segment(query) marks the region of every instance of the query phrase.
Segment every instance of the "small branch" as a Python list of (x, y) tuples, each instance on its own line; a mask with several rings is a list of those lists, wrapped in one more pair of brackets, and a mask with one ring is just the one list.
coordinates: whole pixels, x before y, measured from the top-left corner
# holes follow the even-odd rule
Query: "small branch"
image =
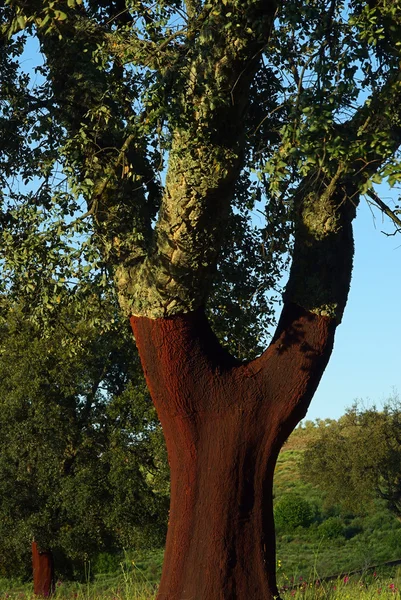
[(119, 12), (111, 17), (106, 21), (106, 25), (110, 24), (114, 21), (119, 19), (120, 17), (124, 16), (126, 21), (128, 22), (132, 22), (132, 18), (129, 11), (129, 8), (125, 8)]
[(329, 38), (331, 34), (333, 19), (335, 12), (336, 4), (337, 4), (336, 0), (331, 0), (331, 2), (327, 15), (326, 20), (325, 39), (328, 44), (329, 42)]
[(327, 44), (326, 40), (318, 50), (311, 54), (303, 66), (298, 82), (297, 87), (297, 96), (295, 106), (296, 111), (299, 106), (302, 90), (303, 92), (303, 81), (306, 72), (312, 62), (321, 52)]
[[(109, 33), (105, 36), (108, 42), (108, 51), (125, 63), (133, 62), (155, 70), (160, 67), (159, 62), (168, 65), (178, 55), (179, 47), (178, 45), (174, 48), (167, 46), (178, 37), (182, 36), (186, 31), (186, 27), (176, 31), (166, 38), (160, 43), (153, 41), (140, 39), (132, 32), (126, 40), (122, 39), (116, 42), (115, 32)], [(124, 57), (125, 49), (129, 50), (128, 54)]]
[(401, 227), (401, 220), (393, 210), (379, 198), (379, 196), (372, 190), (367, 190), (367, 194), (375, 204), (379, 207), (381, 211), (385, 214), (396, 224), (399, 230)]
[[(95, 188), (93, 196), (94, 199), (99, 198), (103, 193), (112, 176), (116, 174), (117, 169), (124, 159), (126, 151), (127, 151), (130, 144), (136, 136), (134, 134), (130, 134), (126, 139), (123, 144), (120, 150), (117, 158), (112, 168), (108, 174), (104, 175), (101, 180)], [(93, 213), (92, 207), (84, 216), (86, 217)], [(82, 220), (83, 217), (79, 218)]]
[[(376, 90), (356, 112), (353, 117), (349, 120), (337, 125), (339, 134), (349, 137), (353, 135), (360, 141), (364, 141), (364, 136), (368, 136), (367, 140), (370, 142), (369, 149), (364, 152), (364, 156), (356, 159), (354, 165), (350, 165), (353, 169), (353, 181), (362, 183), (366, 177), (372, 176), (388, 157), (390, 155), (397, 151), (401, 144), (401, 128), (399, 124), (399, 118), (401, 69), (389, 72), (387, 80), (382, 86), (380, 90)], [(369, 136), (376, 132), (387, 133), (388, 147), (385, 153), (377, 151), (376, 144), (372, 144)], [(361, 160), (365, 162), (360, 169), (358, 168)], [(383, 110), (383, 105), (387, 107), (387, 112)]]
[(78, 223), (82, 222), (84, 220), (88, 217), (95, 214), (96, 210), (97, 203), (95, 202), (94, 201), (90, 209), (82, 215), (78, 217), (73, 221), (69, 223), (69, 227), (73, 227)]
[(272, 116), (273, 114), (286, 105), (286, 102), (284, 102), (277, 106), (264, 117), (263, 118), (257, 126), (251, 135), (255, 135), (260, 128), (266, 120)]

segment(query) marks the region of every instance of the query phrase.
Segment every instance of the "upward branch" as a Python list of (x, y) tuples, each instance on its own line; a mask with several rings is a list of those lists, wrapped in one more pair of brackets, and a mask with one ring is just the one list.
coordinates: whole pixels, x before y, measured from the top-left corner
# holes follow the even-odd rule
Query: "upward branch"
[(295, 241), (292, 266), (284, 298), (285, 302), (293, 302), (311, 312), (341, 321), (348, 294), (351, 276), (353, 255), (353, 240), (351, 223), (356, 213), (356, 201), (351, 199), (357, 195), (357, 187), (348, 179), (344, 167), (340, 166), (334, 176), (330, 180), (320, 173), (315, 173), (302, 182), (297, 192), (295, 200), (296, 211), (295, 222)]
[(166, 185), (155, 233), (153, 249), (141, 265), (127, 269), (123, 264), (117, 273), (116, 281), (120, 291), (120, 300), (127, 312), (153, 318), (191, 311), (205, 303), (222, 239), (236, 180), (243, 162), (244, 146), (244, 113), (247, 107), (249, 87), (260, 61), (262, 51), (268, 41), (276, 7), (275, 2), (240, 2), (232, 0), (227, 2), (216, 1), (204, 7), (199, 17), (190, 22), (181, 61), (173, 68), (170, 96), (169, 125), (172, 139)]
[[(294, 197), (295, 211), (295, 240), (293, 261), (284, 301), (295, 303), (312, 312), (341, 321), (349, 289), (352, 268), (353, 246), (351, 223), (355, 215), (360, 193), (368, 181), (398, 149), (401, 143), (401, 82), (400, 71), (390, 72), (384, 85), (369, 98), (350, 121), (335, 127), (335, 135), (341, 136), (345, 148), (348, 144), (349, 154), (344, 156), (328, 156), (321, 169), (303, 179)], [(375, 196), (376, 204), (389, 215), (384, 204), (377, 201)], [(393, 221), (395, 215), (389, 214)]]
[(339, 128), (342, 135), (352, 140), (358, 140), (359, 156), (352, 155), (348, 161), (330, 158), (330, 170), (336, 163), (337, 169), (334, 175), (328, 175), (324, 169), (313, 173), (303, 180), (295, 196), (295, 240), (293, 262), (284, 300), (293, 302), (312, 312), (341, 320), (348, 294), (352, 269), (353, 245), (351, 223), (355, 215), (360, 192), (366, 182), (399, 147), (401, 142), (400, 78), (398, 73), (390, 76), (386, 85), (360, 109), (352, 120)]

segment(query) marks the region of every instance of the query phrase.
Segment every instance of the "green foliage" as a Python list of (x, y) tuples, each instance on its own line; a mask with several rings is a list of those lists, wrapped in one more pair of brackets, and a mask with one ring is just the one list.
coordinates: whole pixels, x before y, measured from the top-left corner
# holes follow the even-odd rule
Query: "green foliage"
[(330, 517), (322, 522), (319, 526), (319, 533), (324, 537), (331, 539), (340, 538), (338, 537), (344, 536), (345, 531), (344, 530), (344, 525), (342, 519), (339, 517)]
[[(274, 303), (291, 251), (299, 183), (310, 175), (333, 179), (354, 198), (383, 178), (395, 186), (399, 178), (399, 83), (398, 78), (400, 30), (398, 3), (378, 3), (372, 7), (359, 2), (316, 0), (301, 5), (293, 0), (280, 7), (268, 44), (271, 3), (248, 3), (239, 10), (235, 1), (153, 3), (117, 2), (25, 2), (10, 0), (0, 9), (1, 42), (0, 173), (2, 184), (1, 255), (2, 285), (27, 305), (42, 326), (79, 295), (85, 308), (88, 295), (112, 295), (112, 281), (138, 280), (137, 265), (151, 261), (153, 275), (159, 271), (165, 279), (158, 287), (165, 290), (170, 270), (186, 289), (200, 284), (208, 301), (209, 313), (220, 338), (237, 356), (252, 356), (262, 349), (274, 312)], [(191, 142), (177, 152), (185, 165), (201, 148), (206, 162), (186, 170), (199, 205), (209, 207), (190, 235), (197, 242), (188, 246), (201, 257), (189, 257), (185, 264), (197, 265), (195, 274), (178, 265), (166, 267), (172, 232), (162, 224), (167, 210), (159, 211), (181, 176), (170, 163), (168, 193), (163, 181), (173, 145), (182, 136)], [(36, 73), (24, 72), (23, 50), (35, 40), (44, 58)], [(231, 208), (208, 199), (208, 194), (230, 201), (234, 189)], [(228, 167), (225, 163), (227, 155), (241, 157), (239, 166)], [(208, 177), (213, 189), (201, 194)], [(152, 275), (141, 271), (147, 286)], [(93, 312), (89, 318), (103, 320)]]
[[(397, 164), (399, 178), (399, 157), (395, 159), (392, 138), (383, 126), (388, 115), (390, 128), (398, 127), (394, 109), (399, 97), (398, 59), (400, 44), (400, 15), (398, 3), (330, 2), (317, 0), (300, 6), (295, 2), (286, 2), (280, 11), (279, 22), (271, 40), (273, 60), (278, 69), (283, 67), (288, 78), (288, 92), (292, 95), (285, 99), (291, 107), (291, 117), (282, 127), (282, 142), (279, 149), (269, 160), (267, 170), (276, 176), (273, 180), (273, 191), (277, 192), (283, 189), (282, 181), (313, 172), (317, 166), (333, 176), (341, 163), (351, 174), (357, 162), (369, 160), (376, 150), (381, 152), (381, 164), (371, 174), (367, 173), (363, 183), (365, 189), (382, 174), (388, 177), (390, 165)], [(381, 93), (386, 97), (385, 108), (380, 117), (373, 117)], [(360, 111), (361, 95), (369, 97), (365, 105)], [(372, 118), (381, 120), (381, 127), (372, 126)]]
[(385, 501), (388, 508), (397, 517), (401, 516), (400, 496), (401, 492), (401, 441), (400, 437), (401, 407), (398, 397), (393, 397), (380, 412), (374, 407), (370, 409), (363, 409), (355, 405), (338, 421), (320, 430), (318, 438), (310, 444), (303, 457), (302, 470), (304, 478), (324, 490), (327, 495), (327, 501), (348, 507), (355, 511), (365, 510), (375, 497)]
[[(142, 377), (138, 358), (124, 327), (117, 325), (114, 331), (102, 335), (85, 322), (71, 320), (71, 314), (63, 314), (51, 338), (43, 338), (35, 327), (27, 321), (18, 307), (11, 305), (1, 321), (0, 338), (0, 434), (2, 441), (0, 452), (0, 571), (4, 575), (29, 573), (30, 561), (30, 542), (35, 539), (40, 547), (53, 549), (58, 569), (63, 568), (70, 576), (101, 549), (121, 548), (126, 544), (139, 546), (162, 544), (165, 533), (168, 503), (168, 485), (165, 478), (163, 491), (159, 482), (157, 492), (152, 480), (159, 464), (165, 462), (165, 454), (160, 442), (161, 430)], [(76, 345), (74, 353), (70, 348), (71, 336), (75, 337)], [(66, 339), (65, 325), (70, 330)]]
[[(3, 281), (21, 302), (24, 297), (37, 320), (46, 323), (49, 315), (78, 295), (110, 294), (113, 266), (129, 259), (130, 264), (143, 256), (152, 236), (153, 223), (160, 206), (162, 187), (159, 182), (170, 148), (177, 117), (186, 120), (193, 103), (183, 98), (183, 90), (188, 89), (188, 73), (184, 65), (192, 61), (179, 46), (187, 44), (191, 56), (200, 49), (194, 47), (194, 34), (202, 48), (202, 34), (193, 33), (204, 16), (187, 28), (184, 24), (170, 25), (179, 5), (149, 5), (94, 3), (44, 3), (33, 2), (28, 5), (12, 0), (0, 12), (6, 59), (14, 50), (17, 69), (25, 43), (35, 36), (46, 59), (36, 74), (26, 73), (17, 86), (18, 98), (8, 90), (15, 75), (2, 76), (2, 128), (13, 122), (14, 134), (2, 149), (2, 170), (7, 181), (3, 210), (5, 227), (2, 235)], [(287, 251), (289, 231), (286, 227), (286, 209), (281, 205), (277, 212), (282, 215), (283, 225), (274, 248), (275, 234), (272, 229), (268, 245), (265, 230), (252, 225), (247, 213), (261, 195), (261, 187), (253, 182), (253, 200), (247, 193), (251, 165), (249, 161), (249, 168), (237, 185), (236, 204), (241, 215), (232, 213), (218, 272), (220, 276), (211, 297), (210, 312), (220, 331), (222, 319), (226, 327), (220, 338), (235, 341), (231, 346), (242, 355), (259, 350), (258, 340), (262, 340), (273, 314), (272, 305), (264, 298), (262, 282), (276, 282), (281, 273), (281, 255)], [(248, 127), (258, 126), (261, 114), (258, 97), (261, 83), (269, 85), (269, 95), (276, 95), (278, 87), (266, 71), (260, 73), (255, 81), (252, 103), (255, 111)], [(200, 101), (199, 108), (227, 102), (211, 96), (221, 93), (203, 78), (205, 89), (193, 91)], [(238, 322), (249, 308), (248, 324), (240, 337)], [(9, 177), (21, 177), (27, 187), (16, 189)], [(208, 20), (222, 18), (227, 8), (209, 14)], [(12, 34), (18, 29), (24, 30), (17, 48)], [(245, 35), (257, 37), (260, 24)], [(225, 27), (227, 39), (233, 34)], [(270, 130), (263, 135), (274, 136)], [(25, 116), (19, 119), (21, 108)], [(269, 257), (275, 258), (269, 267)], [(82, 209), (83, 200), (88, 210)]]
[[(303, 456), (306, 451), (320, 436), (323, 429), (336, 422), (332, 420), (322, 421), (305, 421), (290, 436), (278, 458), (274, 481), (275, 505), (289, 495), (295, 495), (308, 502), (313, 511), (314, 519), (310, 527), (300, 527), (289, 530), (277, 530), (277, 556), (282, 565), (278, 572), (279, 579), (286, 582), (293, 577), (296, 581), (300, 577), (313, 579), (351, 570), (379, 564), (388, 560), (395, 560), (399, 558), (399, 546), (400, 524), (389, 511), (382, 500), (375, 501), (369, 505), (369, 511), (361, 511), (360, 516), (338, 504), (327, 505), (326, 496), (322, 489), (306, 481), (300, 470)], [(338, 525), (342, 525), (342, 534), (338, 537), (329, 537), (323, 534), (327, 526), (331, 531), (332, 526), (339, 532)]]
[(276, 526), (283, 531), (290, 531), (298, 527), (307, 527), (313, 522), (313, 511), (311, 505), (301, 497), (295, 494), (288, 494), (278, 501), (275, 506), (274, 515)]

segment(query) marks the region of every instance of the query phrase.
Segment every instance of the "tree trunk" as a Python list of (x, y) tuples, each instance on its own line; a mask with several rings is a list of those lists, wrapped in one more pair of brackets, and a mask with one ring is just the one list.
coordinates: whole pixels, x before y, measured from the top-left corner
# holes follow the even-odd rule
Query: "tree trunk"
[(34, 591), (35, 595), (43, 597), (49, 597), (54, 593), (55, 589), (54, 564), (53, 557), (51, 551), (40, 551), (36, 542), (32, 541), (32, 559), (33, 569)]
[(305, 413), (331, 353), (335, 327), (334, 320), (308, 312), (293, 303), (284, 308), (273, 342), (261, 357), (247, 364), (238, 362), (222, 348), (211, 330), (202, 310), (166, 319), (130, 318), (148, 384), (162, 424), (166, 440), (171, 474), (171, 495), (170, 518), (162, 577), (158, 596), (159, 600), (270, 600), (278, 597), (275, 573), (275, 541), (272, 492), (273, 474), (277, 456), (285, 440)]

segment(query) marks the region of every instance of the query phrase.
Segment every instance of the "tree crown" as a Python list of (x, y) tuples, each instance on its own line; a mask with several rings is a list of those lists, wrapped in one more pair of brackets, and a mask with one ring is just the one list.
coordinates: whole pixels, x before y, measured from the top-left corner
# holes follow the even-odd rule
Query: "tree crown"
[[(1, 165), (3, 191), (2, 236), (3, 286), (29, 301), (34, 293), (43, 316), (78, 293), (105, 295), (114, 278), (122, 308), (129, 314), (160, 317), (186, 312), (208, 303), (210, 317), (225, 319), (220, 335), (237, 343), (242, 323), (245, 355), (262, 337), (273, 310), (265, 291), (277, 289), (295, 239), (295, 255), (286, 298), (320, 314), (341, 318), (349, 282), (331, 255), (342, 253), (344, 264), (352, 264), (351, 237), (338, 234), (353, 217), (360, 193), (368, 193), (373, 202), (381, 203), (372, 186), (383, 179), (395, 186), (400, 178), (399, 51), (401, 41), (398, 3), (318, 0), (301, 4), (228, 0), (208, 2), (61, 1), (45, 3), (9, 0), (0, 12), (2, 32)], [(34, 36), (44, 59), (35, 76), (22, 71), (24, 45)], [(386, 213), (400, 226), (396, 211), (385, 206)], [(255, 214), (264, 219), (258, 227), (253, 223)]]

